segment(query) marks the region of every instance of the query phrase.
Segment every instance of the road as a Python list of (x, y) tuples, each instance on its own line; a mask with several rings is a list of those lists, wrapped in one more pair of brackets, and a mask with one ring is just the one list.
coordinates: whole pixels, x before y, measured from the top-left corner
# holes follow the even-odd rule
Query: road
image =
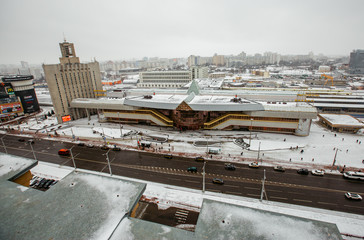
[[(302, 175), (297, 174), (296, 170), (289, 169), (284, 172), (275, 172), (272, 167), (261, 167), (257, 169), (250, 168), (245, 164), (236, 164), (236, 171), (226, 170), (223, 162), (209, 160), (206, 164), (206, 191), (210, 191), (254, 198), (260, 198), (264, 168), (266, 172), (265, 190), (270, 201), (274, 201), (333, 210), (364, 215), (364, 201), (347, 200), (344, 196), (345, 191), (354, 192), (364, 196), (364, 181), (345, 180), (342, 176), (329, 174), (324, 176)], [(112, 174), (167, 184), (197, 189), (202, 189), (202, 162), (197, 162), (190, 158), (176, 157), (169, 159), (164, 158), (163, 155), (133, 151), (123, 150), (119, 151), (109, 151)], [(36, 139), (34, 144), (32, 144), (37, 160), (68, 166), (74, 166), (71, 157), (63, 157), (56, 154), (60, 148), (71, 148), (75, 161), (76, 167), (100, 172), (109, 173), (109, 169), (106, 158), (106, 151), (98, 147), (90, 148), (66, 142), (60, 142), (41, 139)], [(28, 139), (24, 142), (18, 142), (20, 137), (8, 135), (2, 136), (8, 153), (28, 158), (34, 158)], [(224, 185), (217, 185), (212, 183), (212, 177), (224, 179)], [(198, 173), (187, 172), (187, 168), (192, 166), (197, 167)], [(0, 141), (0, 151), (6, 152)]]

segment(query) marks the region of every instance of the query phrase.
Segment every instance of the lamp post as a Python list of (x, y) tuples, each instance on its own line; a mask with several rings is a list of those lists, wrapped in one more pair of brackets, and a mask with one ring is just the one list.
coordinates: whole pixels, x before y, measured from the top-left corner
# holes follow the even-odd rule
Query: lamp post
[(109, 153), (111, 149), (109, 149), (106, 154), (106, 157), (108, 164), (110, 175), (111, 176), (112, 176), (112, 172), (109, 158), (108, 153)]
[(37, 160), (36, 157), (32, 144), (32, 140), (30, 140), (29, 143), (30, 146), (35, 160)]
[(267, 200), (268, 200), (268, 199), (265, 189), (264, 185), (265, 183), (266, 177), (265, 172), (265, 168), (264, 170), (264, 175), (262, 181), (262, 187), (260, 201), (264, 200), (263, 199), (263, 194), (264, 194)]
[(73, 153), (72, 150), (74, 146), (75, 148), (75, 145), (71, 147), (70, 150), (71, 156), (73, 163), (75, 170), (76, 168), (76, 166)]
[(119, 126), (120, 128), (120, 137), (122, 137), (122, 130), (120, 118), (119, 113), (118, 111)]
[(8, 154), (5, 144), (3, 140), (4, 137), (6, 137), (6, 133), (4, 136), (0, 138), (1, 140), (6, 154)]
[(249, 145), (250, 148), (251, 142), (251, 135), (252, 127), (252, 123), (254, 119), (252, 118), (249, 120), (251, 121), (250, 130)]
[(204, 194), (205, 192), (205, 169), (206, 161), (204, 161), (203, 170), (203, 189), (202, 190)]
[(333, 162), (332, 166), (333, 168), (336, 162), (337, 151), (339, 150), (342, 151), (340, 149), (336, 148), (336, 149)]

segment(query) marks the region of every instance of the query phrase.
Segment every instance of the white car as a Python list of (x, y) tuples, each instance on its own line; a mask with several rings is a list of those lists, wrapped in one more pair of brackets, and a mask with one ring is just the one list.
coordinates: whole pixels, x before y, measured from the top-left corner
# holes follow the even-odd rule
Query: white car
[(325, 172), (326, 171), (322, 170), (315, 169), (311, 171), (312, 175), (320, 176), (324, 176)]
[(258, 162), (253, 162), (249, 164), (249, 167), (254, 168), (259, 168)]
[(356, 200), (362, 200), (362, 198), (359, 194), (347, 192), (346, 191), (345, 196), (346, 198)]

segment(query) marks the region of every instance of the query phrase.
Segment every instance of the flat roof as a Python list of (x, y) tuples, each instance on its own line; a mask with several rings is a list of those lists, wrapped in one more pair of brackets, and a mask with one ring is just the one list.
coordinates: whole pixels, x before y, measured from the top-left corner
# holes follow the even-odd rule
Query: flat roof
[(363, 105), (359, 104), (352, 104), (336, 103), (309, 103), (315, 107), (324, 107), (341, 108), (352, 108), (356, 109), (354, 108), (360, 109), (358, 108), (363, 109), (364, 107), (364, 103)]
[[(108, 238), (105, 236), (111, 236), (112, 232), (120, 220), (130, 213), (134, 205), (139, 199), (144, 191), (146, 184), (129, 181), (88, 173), (76, 172), (74, 171), (65, 177), (45, 192), (23, 186), (8, 180), (9, 175), (14, 175), (17, 171), (7, 171), (10, 167), (18, 166), (11, 161), (31, 164), (35, 161), (1, 153), (0, 154), (0, 189), (1, 193), (0, 200), (0, 214), (1, 224), (0, 239), (95, 239)], [(6, 174), (1, 175), (6, 170)], [(22, 170), (26, 169), (24, 165)]]
[(357, 119), (349, 115), (343, 114), (319, 114), (319, 116), (320, 116), (326, 120), (331, 125), (342, 125), (360, 127), (364, 127), (364, 124), (362, 123)]

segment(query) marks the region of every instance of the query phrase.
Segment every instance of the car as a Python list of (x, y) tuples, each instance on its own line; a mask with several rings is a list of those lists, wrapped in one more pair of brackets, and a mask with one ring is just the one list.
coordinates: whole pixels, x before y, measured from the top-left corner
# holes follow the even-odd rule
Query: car
[(222, 179), (218, 178), (213, 178), (212, 181), (214, 184), (224, 184), (224, 181)]
[(115, 151), (121, 151), (121, 148), (119, 147), (113, 147), (112, 150)]
[(362, 199), (361, 195), (355, 193), (347, 192), (346, 191), (345, 196), (346, 198), (356, 200), (362, 200)]
[(23, 138), (18, 139), (19, 142), (25, 142), (25, 139)]
[(192, 172), (197, 173), (197, 168), (195, 167), (188, 167), (187, 170), (188, 172)]
[(169, 154), (167, 154), (163, 156), (165, 157), (163, 158), (172, 159), (173, 157), (173, 155)]
[(64, 156), (69, 156), (70, 154), (70, 150), (68, 149), (60, 149), (58, 152), (59, 155)]
[(44, 188), (49, 188), (55, 180), (51, 179), (47, 179), (49, 180), (44, 184)]
[(252, 168), (259, 168), (258, 162), (253, 162), (249, 164), (249, 167)]
[(275, 166), (274, 169), (276, 171), (285, 172), (285, 168), (281, 166)]
[(224, 166), (226, 170), (236, 170), (236, 168), (233, 164), (229, 163), (225, 163), (225, 166)]
[(95, 146), (92, 144), (87, 144), (86, 146), (90, 148), (93, 148)]
[(199, 162), (203, 162), (205, 159), (202, 157), (197, 157), (196, 156), (195, 161)]
[(325, 172), (325, 171), (321, 169), (322, 170), (315, 169), (311, 171), (312, 176), (313, 175), (320, 176), (324, 176)]
[(301, 168), (303, 169), (298, 169), (297, 172), (299, 174), (306, 175), (310, 174), (309, 173), (308, 169)]
[(85, 146), (85, 143), (81, 142), (80, 142), (76, 145), (81, 146)]
[(109, 150), (109, 147), (105, 145), (102, 145), (101, 148), (103, 150)]

